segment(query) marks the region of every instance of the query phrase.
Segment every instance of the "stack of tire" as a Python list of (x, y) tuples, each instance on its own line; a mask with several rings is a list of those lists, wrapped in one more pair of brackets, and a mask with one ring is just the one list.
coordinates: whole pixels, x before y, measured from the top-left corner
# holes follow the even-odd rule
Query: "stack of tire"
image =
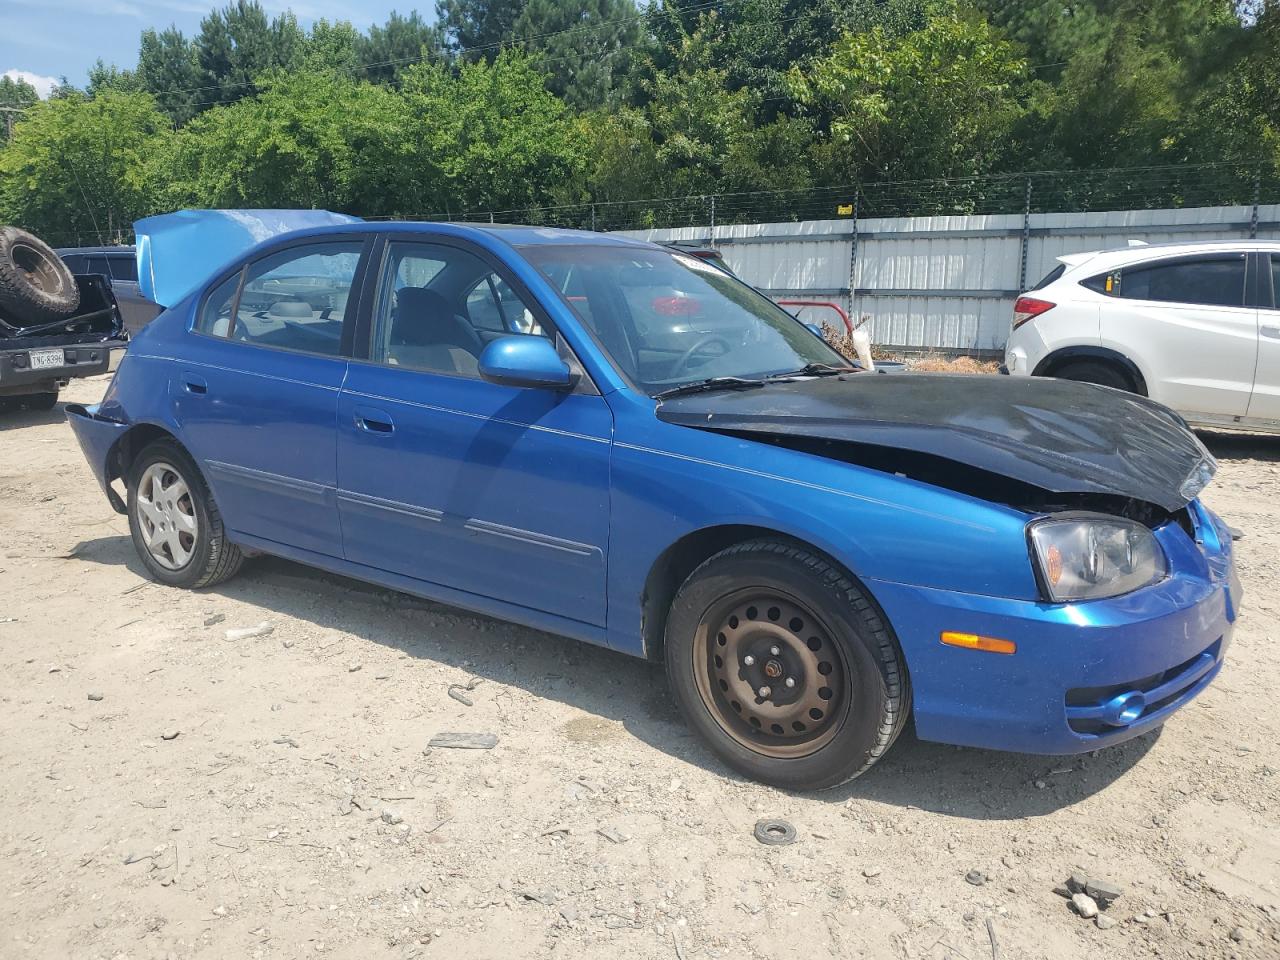
[(79, 289), (69, 269), (53, 249), (33, 234), (12, 226), (0, 226), (0, 324), (9, 329), (0, 329), (0, 343), (6, 334), (10, 336), (20, 335), (23, 328), (58, 322), (74, 314), (78, 308), (80, 299)]

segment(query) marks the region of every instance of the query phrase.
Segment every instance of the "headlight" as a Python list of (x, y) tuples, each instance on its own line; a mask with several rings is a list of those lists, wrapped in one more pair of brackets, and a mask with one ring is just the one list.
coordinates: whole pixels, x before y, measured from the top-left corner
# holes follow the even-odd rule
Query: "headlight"
[(1034, 522), (1028, 529), (1032, 550), (1050, 599), (1056, 602), (1105, 598), (1130, 592), (1162, 579), (1167, 575), (1167, 562), (1151, 531), (1143, 525), (1122, 519), (1098, 517), (1051, 518)]

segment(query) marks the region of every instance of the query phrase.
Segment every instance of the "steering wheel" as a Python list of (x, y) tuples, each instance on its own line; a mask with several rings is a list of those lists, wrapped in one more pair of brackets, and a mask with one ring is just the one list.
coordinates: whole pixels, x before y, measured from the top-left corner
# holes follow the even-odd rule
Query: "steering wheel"
[(703, 337), (696, 342), (673, 364), (671, 371), (673, 375), (688, 367), (694, 366), (693, 359), (712, 345), (718, 344), (722, 347), (718, 352), (705, 357), (703, 363), (722, 357), (732, 350), (732, 345), (722, 336), (718, 334), (712, 334)]

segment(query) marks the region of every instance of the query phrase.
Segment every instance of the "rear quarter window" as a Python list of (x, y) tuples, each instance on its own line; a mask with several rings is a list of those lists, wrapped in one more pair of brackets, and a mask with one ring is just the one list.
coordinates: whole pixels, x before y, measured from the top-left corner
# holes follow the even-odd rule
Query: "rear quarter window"
[(1066, 269), (1066, 264), (1060, 263), (1050, 271), (1035, 284), (1028, 288), (1028, 292), (1042, 289), (1060, 278), (1064, 273)]

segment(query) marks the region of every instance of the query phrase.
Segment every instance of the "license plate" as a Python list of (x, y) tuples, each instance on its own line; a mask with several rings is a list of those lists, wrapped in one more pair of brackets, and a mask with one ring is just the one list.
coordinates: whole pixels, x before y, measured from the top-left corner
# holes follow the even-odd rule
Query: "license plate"
[(34, 350), (29, 352), (30, 368), (35, 369), (45, 369), (65, 366), (64, 350), (59, 349), (47, 349), (45, 350)]

